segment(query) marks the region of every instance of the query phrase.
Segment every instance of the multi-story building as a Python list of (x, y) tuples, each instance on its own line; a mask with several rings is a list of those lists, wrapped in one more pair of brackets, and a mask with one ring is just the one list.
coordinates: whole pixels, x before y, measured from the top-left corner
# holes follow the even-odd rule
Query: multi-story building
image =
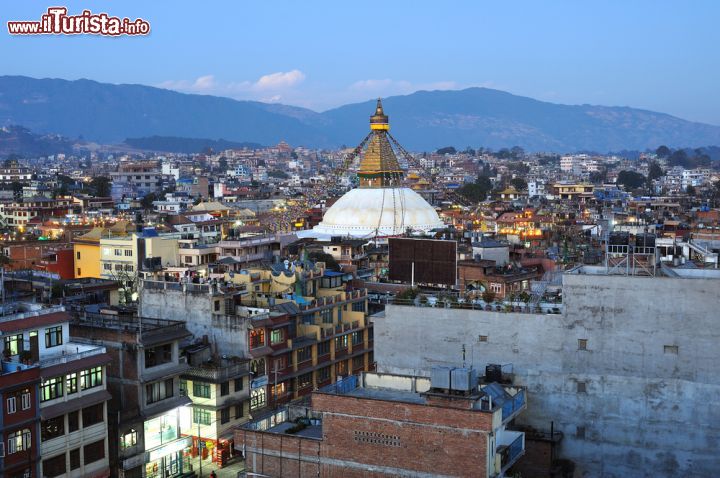
[(115, 200), (119, 199), (123, 196), (131, 196), (138, 197), (161, 191), (164, 185), (175, 179), (171, 174), (164, 174), (160, 168), (157, 161), (140, 161), (138, 162), (126, 162), (119, 164), (118, 171), (110, 173), (113, 182), (111, 195)]
[(111, 466), (118, 476), (130, 478), (164, 478), (185, 476), (189, 468), (186, 457), (192, 443), (189, 433), (191, 413), (190, 398), (182, 394), (180, 388), (181, 376), (190, 370), (186, 359), (180, 354), (180, 342), (191, 335), (182, 322), (122, 315), (113, 310), (102, 310), (97, 313), (84, 312), (72, 323), (72, 336), (103, 345), (112, 359), (108, 374), (108, 388), (112, 396), (108, 423), (110, 432), (109, 447)]
[[(200, 343), (184, 349), (190, 368), (182, 377), (180, 384), (180, 393), (185, 394), (193, 400), (192, 428), (186, 433), (193, 436), (193, 455), (200, 449), (205, 454), (204, 458), (220, 464), (228, 459), (234, 437), (232, 429), (248, 420), (249, 414), (249, 360), (235, 357), (220, 356), (212, 353), (210, 344)], [(202, 446), (198, 448), (198, 440), (202, 442)]]
[(162, 317), (185, 321), (189, 330), (197, 337), (208, 335), (220, 354), (237, 355), (250, 361), (250, 412), (255, 413), (305, 395), (314, 389), (342, 377), (373, 368), (373, 330), (367, 314), (367, 290), (353, 288), (338, 274), (327, 273), (322, 265), (295, 264), (286, 269), (280, 263), (277, 270), (252, 270), (226, 274), (225, 280), (218, 283), (199, 284), (142, 280), (140, 291), (140, 314), (146, 317)]
[(358, 377), (352, 376), (312, 393), (311, 418), (301, 418), (291, 421), (281, 411), (272, 417), (251, 421), (235, 431), (236, 448), (245, 451), (247, 470), (261, 475), (281, 477), (302, 476), (352, 477), (439, 476), (503, 477), (524, 452), (525, 438), (522, 432), (509, 430), (506, 426), (527, 407), (524, 388), (492, 382), (479, 382), (474, 370), (443, 367), (433, 371), (432, 378), (371, 373), (365, 372)]
[(52, 217), (63, 217), (73, 211), (72, 198), (68, 197), (49, 198), (40, 196), (25, 198), (4, 203), (0, 202), (0, 223), (9, 227), (18, 229), (22, 233), (31, 220), (37, 219), (42, 222)]
[(3, 416), (4, 440), (0, 450), (5, 452), (2, 476), (88, 477), (106, 477), (110, 475), (108, 452), (107, 402), (110, 396), (107, 390), (106, 372), (110, 359), (104, 347), (71, 340), (69, 332), (71, 316), (60, 307), (44, 309), (33, 305), (11, 304), (17, 307), (15, 313), (0, 318), (0, 328), (3, 338), (3, 374), (0, 378), (0, 393), (3, 397)]

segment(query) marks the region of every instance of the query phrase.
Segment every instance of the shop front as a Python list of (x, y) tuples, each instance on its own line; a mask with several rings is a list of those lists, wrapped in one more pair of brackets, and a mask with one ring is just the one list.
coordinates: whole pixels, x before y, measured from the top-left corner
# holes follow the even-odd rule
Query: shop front
[(145, 453), (144, 478), (171, 478), (183, 476), (190, 469), (189, 462), (186, 457), (192, 445), (192, 437), (181, 436), (181, 430), (189, 426), (189, 407), (178, 407), (144, 422)]

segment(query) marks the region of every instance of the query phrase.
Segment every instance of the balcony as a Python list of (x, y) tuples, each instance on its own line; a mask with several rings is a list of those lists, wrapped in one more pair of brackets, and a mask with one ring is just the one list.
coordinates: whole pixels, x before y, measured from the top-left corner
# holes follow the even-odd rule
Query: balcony
[(241, 376), (249, 375), (249, 366), (247, 361), (243, 363), (221, 364), (216, 365), (212, 364), (197, 367), (192, 367), (183, 375), (190, 377), (195, 378), (214, 383), (222, 383)]
[(77, 360), (96, 355), (102, 354), (106, 352), (106, 347), (90, 346), (86, 344), (76, 343), (71, 342), (60, 346), (51, 348), (39, 359), (39, 365), (44, 368), (60, 364), (68, 363)]
[(502, 406), (502, 417), (504, 423), (514, 417), (517, 413), (525, 407), (525, 389), (520, 389), (516, 395), (509, 400), (505, 401)]
[(497, 436), (497, 445), (495, 457), (495, 472), (492, 476), (497, 477), (504, 476), (506, 472), (525, 452), (525, 434), (521, 432), (502, 430)]

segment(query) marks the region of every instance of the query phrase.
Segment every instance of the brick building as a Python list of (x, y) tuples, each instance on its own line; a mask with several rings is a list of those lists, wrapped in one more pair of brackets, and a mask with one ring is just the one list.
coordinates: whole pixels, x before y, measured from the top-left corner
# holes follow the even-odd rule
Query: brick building
[[(439, 380), (433, 372), (433, 379), (365, 372), (359, 377), (352, 376), (313, 393), (310, 418), (300, 418), (292, 422), (281, 412), (248, 423), (235, 431), (235, 447), (245, 453), (247, 471), (275, 477), (306, 476), (333, 477), (427, 477), (434, 476), (502, 477), (524, 452), (524, 434), (505, 428), (526, 406), (524, 389), (495, 383), (478, 383), (472, 369), (439, 369)], [(455, 374), (465, 375), (465, 380), (451, 381)]]

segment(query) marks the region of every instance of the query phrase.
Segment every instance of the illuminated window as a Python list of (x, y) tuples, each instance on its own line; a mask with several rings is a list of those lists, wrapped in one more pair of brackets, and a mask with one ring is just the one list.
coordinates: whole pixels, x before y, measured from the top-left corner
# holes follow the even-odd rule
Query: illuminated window
[(264, 388), (259, 388), (252, 390), (251, 395), (250, 406), (251, 410), (253, 410), (264, 407), (266, 403), (266, 392)]
[(131, 429), (122, 435), (120, 439), (120, 443), (121, 449), (125, 449), (137, 445), (137, 432), (135, 429)]

